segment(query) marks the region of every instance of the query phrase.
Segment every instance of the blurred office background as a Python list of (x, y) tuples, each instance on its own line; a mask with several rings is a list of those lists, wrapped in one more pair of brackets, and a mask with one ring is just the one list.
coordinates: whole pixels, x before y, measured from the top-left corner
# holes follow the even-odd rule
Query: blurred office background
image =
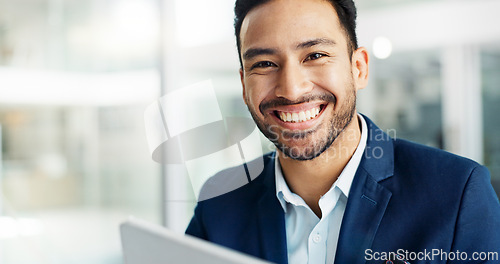
[[(144, 109), (161, 95), (195, 82), (212, 79), (223, 115), (248, 115), (242, 101), (232, 24), (234, 0), (0, 0), (0, 162), (0, 264), (36, 264), (113, 264), (122, 262), (118, 226), (130, 214), (183, 232), (191, 216), (195, 200), (183, 165), (161, 165), (152, 161), (146, 141), (143, 118)], [(499, 0), (357, 0), (359, 42), (371, 52), (371, 78), (369, 86), (359, 94), (358, 109), (395, 137), (408, 139), (472, 158), (488, 166), (498, 192), (500, 177), (500, 34)]]

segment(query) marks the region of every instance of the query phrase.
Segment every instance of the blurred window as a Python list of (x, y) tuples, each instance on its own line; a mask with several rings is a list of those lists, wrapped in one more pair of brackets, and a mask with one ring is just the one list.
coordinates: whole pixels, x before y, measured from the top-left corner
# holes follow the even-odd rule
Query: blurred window
[(481, 60), (482, 84), (483, 117), (484, 135), (484, 160), (485, 164), (489, 169), (491, 173), (492, 179), (499, 189), (500, 192), (500, 138), (499, 134), (500, 128), (500, 119), (498, 116), (500, 112), (500, 49), (486, 47), (482, 49)]
[(11, 264), (35, 263), (46, 264), (117, 264), (122, 262), (118, 225), (131, 214), (159, 224), (161, 217), (161, 166), (151, 160), (144, 131), (143, 112), (147, 105), (160, 96), (159, 75), (156, 68), (158, 55), (158, 1), (106, 0), (102, 1), (28, 0), (0, 1), (0, 124), (1, 128), (0, 199), (0, 263)]
[[(370, 104), (373, 112), (372, 117), (376, 123), (393, 137), (411, 140), (423, 144), (435, 147), (442, 148), (442, 144), (441, 73), (439, 51), (409, 51), (402, 53), (395, 53), (385, 60), (371, 59), (371, 66), (372, 72), (369, 89), (373, 89), (374, 91), (359, 91), (361, 97), (366, 92), (374, 98), (362, 98), (364, 104)], [(367, 107), (364, 105), (360, 105), (360, 110)]]

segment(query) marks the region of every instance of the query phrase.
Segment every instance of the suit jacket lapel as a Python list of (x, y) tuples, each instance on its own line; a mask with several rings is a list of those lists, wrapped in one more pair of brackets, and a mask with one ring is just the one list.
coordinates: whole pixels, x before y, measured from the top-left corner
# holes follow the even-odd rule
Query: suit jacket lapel
[(374, 125), (374, 123), (366, 117), (364, 117), (368, 126), (368, 140), (364, 155), (354, 178), (350, 192), (340, 231), (335, 263), (347, 263), (354, 264), (365, 263), (365, 250), (370, 248), (392, 194), (391, 192), (378, 183), (392, 176), (394, 168), (394, 156), (392, 139)]
[(279, 264), (285, 264), (288, 262), (287, 257), (286, 234), (284, 215), (283, 209), (276, 196), (275, 186), (274, 161), (274, 153), (270, 161), (266, 163), (266, 167), (262, 176), (264, 177), (263, 182), (262, 194), (258, 202), (258, 214), (260, 242), (262, 246), (261, 251), (263, 255), (263, 258)]

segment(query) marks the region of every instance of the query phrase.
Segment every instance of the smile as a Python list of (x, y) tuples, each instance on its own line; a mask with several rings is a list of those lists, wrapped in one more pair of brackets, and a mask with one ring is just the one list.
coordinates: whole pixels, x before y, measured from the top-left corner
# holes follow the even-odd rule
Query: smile
[(307, 121), (313, 119), (317, 117), (321, 111), (321, 107), (317, 106), (307, 110), (298, 112), (293, 112), (275, 111), (277, 117), (284, 122), (291, 123), (299, 123)]

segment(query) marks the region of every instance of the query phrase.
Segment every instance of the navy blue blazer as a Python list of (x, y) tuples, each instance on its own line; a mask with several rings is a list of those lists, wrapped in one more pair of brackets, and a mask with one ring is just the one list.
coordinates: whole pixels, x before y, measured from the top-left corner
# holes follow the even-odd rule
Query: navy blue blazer
[[(389, 252), (400, 253), (411, 263), (500, 263), (499, 261), (473, 261), (478, 255), (473, 253), (500, 253), (500, 204), (491, 184), (488, 170), (474, 161), (439, 150), (403, 140), (391, 138), (377, 127), (372, 121), (365, 117), (368, 127), (368, 140), (365, 152), (355, 175), (349, 196), (341, 227), (335, 260), (337, 264), (384, 263), (384, 256), (391, 256)], [(242, 187), (220, 196), (199, 202), (186, 233), (275, 263), (287, 263), (287, 251), (284, 212), (275, 194), (274, 154), (266, 154), (264, 158), (264, 170), (259, 176)], [(446, 253), (455, 252), (447, 258), (458, 258), (457, 252), (471, 261), (446, 261)]]

